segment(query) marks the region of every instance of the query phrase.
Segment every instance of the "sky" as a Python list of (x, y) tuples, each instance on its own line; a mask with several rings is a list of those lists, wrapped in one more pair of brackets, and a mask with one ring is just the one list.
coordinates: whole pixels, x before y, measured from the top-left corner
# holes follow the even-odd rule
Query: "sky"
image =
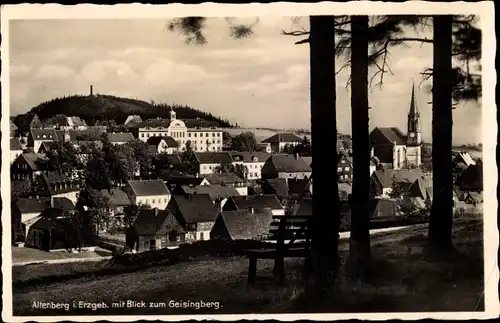
[[(253, 36), (238, 41), (229, 36), (228, 21), (223, 18), (209, 18), (206, 22), (205, 33), (208, 43), (202, 46), (186, 44), (182, 35), (166, 30), (168, 19), (78, 20), (71, 19), (51, 20), (10, 20), (10, 98), (11, 114), (25, 113), (39, 103), (58, 97), (89, 93), (89, 85), (93, 85), (94, 93), (120, 96), (165, 103), (185, 105), (220, 116), (245, 127), (310, 128), (309, 81), (309, 45), (293, 45), (300, 38), (280, 35), (282, 30), (290, 31), (308, 27), (307, 18), (267, 17), (258, 18), (238, 18), (234, 23), (255, 23)], [(415, 82), (416, 99), (421, 118), (422, 137), (424, 141), (431, 142), (431, 96), (428, 82), (419, 86), (421, 79), (420, 72), (432, 65), (432, 45), (414, 43), (406, 47), (392, 48), (390, 58), (391, 73), (384, 76), (383, 87), (370, 89), (370, 126), (397, 126), (405, 133), (412, 83)], [(459, 144), (481, 142), (481, 107), (479, 103), (465, 103), (454, 109), (454, 143)], [(337, 74), (337, 107), (338, 131), (345, 133), (351, 133), (350, 110), (350, 91), (346, 86), (350, 71), (346, 69)], [(418, 31), (421, 37), (432, 37), (431, 31)], [(337, 69), (343, 65), (345, 58), (337, 58)]]

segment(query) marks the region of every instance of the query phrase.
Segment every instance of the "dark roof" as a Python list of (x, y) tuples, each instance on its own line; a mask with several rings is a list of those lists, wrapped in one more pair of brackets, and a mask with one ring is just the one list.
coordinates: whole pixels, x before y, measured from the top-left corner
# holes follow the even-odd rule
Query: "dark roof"
[(198, 163), (203, 164), (215, 164), (220, 163), (222, 164), (227, 163), (231, 163), (233, 162), (233, 158), (229, 152), (195, 152), (195, 156)]
[(288, 185), (286, 179), (282, 178), (276, 178), (274, 179), (268, 179), (264, 182), (264, 186), (263, 188), (264, 192), (269, 194), (270, 193), (274, 194), (281, 198), (286, 197), (288, 196), (289, 188), (288, 190)]
[(205, 222), (210, 222), (215, 221), (218, 213), (218, 209), (208, 194), (187, 194), (183, 195), (173, 195), (172, 199), (175, 201), (175, 205), (179, 213), (183, 217), (180, 220), (186, 224), (192, 223)]
[(163, 181), (158, 179), (159, 180), (129, 180), (128, 182), (130, 186), (136, 195), (137, 196), (145, 196), (162, 195), (166, 195), (171, 194)]
[(196, 118), (193, 118), (189, 119), (183, 119), (183, 121), (185, 124), (187, 128), (197, 128), (197, 127), (201, 128), (218, 127), (219, 125), (217, 122), (204, 120), (205, 119)]
[(170, 228), (169, 227), (170, 221), (175, 221), (174, 228), (176, 232), (180, 233), (184, 231), (175, 218), (169, 210), (159, 210), (157, 208), (153, 209), (141, 209), (135, 221), (132, 226), (136, 232), (140, 235), (167, 235)]
[(64, 224), (68, 224), (68, 219), (64, 217), (67, 215), (67, 211), (61, 208), (55, 208), (49, 207), (44, 210), (40, 215), (40, 219), (31, 225), (31, 228), (42, 230), (49, 230), (53, 228), (58, 223), (64, 225), (59, 225), (58, 228), (63, 229), (68, 229), (72, 227)]
[(344, 191), (348, 194), (351, 194), (352, 192), (352, 185), (349, 183), (338, 183), (338, 188), (339, 192)]
[(394, 178), (398, 182), (402, 183), (406, 182), (412, 184), (418, 177), (423, 177), (423, 173), (421, 169), (401, 169), (397, 170), (391, 169), (387, 169), (385, 170), (377, 170), (373, 172), (372, 176), (375, 176), (379, 180), (381, 184), (384, 188), (388, 188), (392, 186), (393, 180)]
[(161, 142), (163, 140), (165, 141), (168, 147), (178, 147), (179, 145), (177, 141), (173, 138), (169, 136), (159, 137), (161, 136), (156, 136), (148, 138), (147, 143), (150, 145), (155, 146), (157, 147)]
[(26, 198), (21, 198), (17, 200), (16, 205), (20, 212), (23, 213), (33, 213), (42, 212), (46, 209), (50, 207), (50, 205), (49, 201), (45, 200)]
[(209, 182), (211, 184), (218, 184), (222, 185), (227, 184), (242, 183), (246, 182), (245, 181), (238, 177), (236, 174), (232, 173), (216, 173), (212, 174), (203, 175)]
[[(391, 217), (396, 216), (398, 211), (397, 208), (398, 205), (396, 200), (392, 199), (380, 198), (374, 198), (370, 200), (370, 208), (371, 212), (370, 212), (373, 217)], [(380, 212), (380, 214), (377, 213)]]
[(272, 155), (264, 152), (255, 151), (257, 152), (239, 152), (231, 151), (228, 153), (230, 153), (234, 161), (241, 161), (246, 163), (257, 162), (264, 162)]
[(235, 196), (240, 196), (239, 192), (235, 188), (231, 186), (224, 186), (216, 184), (212, 184), (210, 185), (199, 185), (192, 187), (185, 185), (181, 185), (182, 191), (188, 194), (208, 194), (213, 202), (219, 200), (217, 199), (222, 199)]
[(304, 140), (303, 139), (292, 133), (278, 133), (262, 141), (262, 143), (277, 143), (296, 142), (301, 142)]
[(18, 150), (22, 150), (22, 147), (19, 139), (15, 138), (10, 138), (10, 150), (13, 151)]
[(382, 134), (385, 137), (391, 142), (394, 144), (401, 145), (405, 145), (407, 140), (406, 136), (396, 127), (378, 127), (374, 129), (374, 132), (377, 128)]
[(170, 163), (176, 165), (182, 164), (182, 161), (179, 155), (177, 154), (167, 154), (167, 158)]
[(276, 196), (271, 194), (266, 195), (244, 196), (238, 196), (230, 197), (238, 209), (241, 210), (255, 208), (253, 209), (260, 208), (269, 208), (273, 210), (282, 209), (284, 208), (280, 203)]
[(68, 130), (67, 132), (69, 136), (69, 140), (73, 142), (80, 141), (80, 137), (83, 136), (94, 137), (99, 136), (106, 131), (100, 128), (92, 127), (94, 128), (88, 128), (85, 130)]
[(295, 156), (286, 154), (280, 154), (278, 155), (274, 155), (269, 158), (266, 163), (272, 163), (277, 172), (284, 172), (288, 173), (301, 172), (313, 172), (310, 166), (306, 164), (304, 160), (300, 158), (297, 159)]
[(55, 197), (53, 198), (52, 207), (55, 208), (66, 210), (75, 210), (75, 206), (73, 202), (67, 198), (65, 197)]
[(167, 181), (167, 185), (171, 186), (171, 188), (174, 184), (175, 186), (179, 185), (183, 185), (192, 186), (200, 185), (205, 178), (204, 177), (186, 176), (170, 176)]
[(131, 204), (129, 199), (126, 193), (122, 190), (117, 188), (114, 188), (110, 190), (105, 189), (100, 191), (102, 194), (109, 199), (109, 204), (112, 206), (124, 206), (129, 205)]
[(133, 141), (134, 139), (134, 137), (132, 133), (125, 132), (121, 132), (119, 133), (107, 133), (108, 140), (112, 143), (121, 142), (126, 142)]
[(299, 202), (298, 206), (293, 213), (293, 215), (304, 216), (308, 216), (312, 215), (312, 198), (304, 198)]
[(37, 165), (36, 161), (40, 159), (42, 160), (46, 160), (47, 158), (45, 154), (31, 153), (23, 153), (22, 155), (17, 158), (23, 158), (27, 163), (32, 170), (39, 170), (39, 166)]
[(11, 119), (10, 122), (10, 131), (14, 131), (18, 129), (18, 128)]
[(302, 194), (309, 191), (310, 183), (309, 179), (288, 179), (288, 185), (289, 193), (292, 194)]
[(56, 141), (60, 140), (55, 130), (56, 129), (48, 128), (31, 128), (30, 130), (32, 136), (34, 140), (39, 140)]
[(470, 165), (457, 180), (457, 185), (463, 190), (472, 190), (483, 191), (483, 168), (481, 163), (476, 165)]
[(254, 214), (249, 210), (227, 211), (221, 212), (220, 216), (223, 220), (229, 234), (233, 240), (242, 239), (251, 239), (259, 236), (269, 234), (270, 225), (272, 220), (272, 213), (270, 209), (263, 209), (261, 210), (254, 210)]
[(311, 167), (312, 167), (312, 157), (310, 156), (301, 156), (300, 158), (304, 160), (305, 163)]
[(168, 128), (170, 124), (170, 120), (168, 119), (163, 119), (157, 118), (155, 119), (148, 119), (134, 125), (130, 127), (133, 128), (145, 128), (149, 127), (154, 128), (160, 128), (158, 127)]
[(42, 142), (39, 149), (39, 152), (42, 147), (43, 149), (44, 147), (45, 151), (49, 151), (53, 150), (56, 146), (54, 142)]

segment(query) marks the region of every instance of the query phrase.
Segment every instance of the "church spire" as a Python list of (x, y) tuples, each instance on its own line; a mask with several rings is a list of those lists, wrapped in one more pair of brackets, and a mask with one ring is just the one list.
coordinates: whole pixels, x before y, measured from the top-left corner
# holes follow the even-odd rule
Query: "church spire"
[(420, 145), (421, 141), (420, 126), (420, 115), (417, 109), (417, 106), (415, 98), (414, 82), (413, 81), (411, 96), (409, 113), (408, 114), (408, 125), (407, 132), (408, 130), (407, 145)]
[(411, 99), (410, 103), (409, 118), (416, 119), (419, 117), (419, 113), (417, 109), (415, 98), (414, 83), (414, 81), (413, 80), (412, 86)]

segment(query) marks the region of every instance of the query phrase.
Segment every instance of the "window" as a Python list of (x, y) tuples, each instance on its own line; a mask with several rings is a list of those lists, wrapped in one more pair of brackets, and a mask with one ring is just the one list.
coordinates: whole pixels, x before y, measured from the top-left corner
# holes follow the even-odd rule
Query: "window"
[(215, 137), (215, 133), (212, 133), (212, 137)]
[(209, 137), (209, 133), (205, 133), (205, 137)]
[(145, 204), (148, 204), (148, 199), (145, 199)]
[(204, 237), (204, 232), (200, 232), (200, 240), (205, 240)]
[(194, 137), (197, 137), (197, 133), (194, 133)]
[(144, 137), (144, 133), (141, 133), (141, 137), (143, 138)]
[(340, 172), (342, 171), (342, 168), (340, 167), (338, 167), (337, 171)]
[(220, 133), (221, 132), (217, 133), (217, 137), (220, 137)]
[(218, 138), (217, 143), (220, 144), (220, 139), (219, 140)]
[(343, 180), (344, 179), (344, 175), (340, 175), (340, 179)]
[(167, 198), (164, 198), (164, 202), (167, 203)]
[(188, 137), (191, 137), (191, 133), (188, 133)]
[(344, 169), (345, 171), (349, 171), (349, 167), (345, 167)]
[(213, 138), (212, 143), (215, 144), (215, 139), (214, 140)]
[(153, 204), (157, 201), (155, 199), (152, 199), (152, 204)]

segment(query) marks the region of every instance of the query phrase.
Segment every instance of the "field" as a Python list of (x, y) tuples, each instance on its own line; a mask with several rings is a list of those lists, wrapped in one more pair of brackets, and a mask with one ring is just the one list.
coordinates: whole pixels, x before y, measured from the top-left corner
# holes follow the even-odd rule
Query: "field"
[[(167, 266), (160, 266), (112, 275), (92, 275), (77, 278), (18, 285), (14, 290), (14, 315), (50, 315), (56, 313), (79, 314), (191, 314), (214, 313), (218, 314), (241, 313), (317, 312), (424, 311), (466, 311), (479, 310), (483, 307), (481, 296), (483, 289), (482, 246), (482, 223), (478, 219), (456, 222), (454, 238), (455, 246), (468, 257), (456, 262), (427, 262), (421, 258), (421, 249), (425, 242), (426, 226), (421, 225), (372, 237), (372, 253), (377, 260), (374, 272), (377, 276), (373, 282), (362, 285), (351, 285), (340, 275), (338, 283), (338, 295), (342, 295), (342, 301), (337, 298), (325, 299), (323, 303), (313, 304), (303, 300), (297, 303), (296, 298), (301, 296), (300, 280), (301, 260), (289, 260), (286, 264), (288, 284), (284, 287), (276, 286), (272, 282), (263, 280), (252, 286), (246, 284), (248, 261), (243, 257), (216, 258), (212, 257), (200, 258)], [(32, 308), (33, 301), (62, 302), (70, 304), (81, 302), (104, 302), (110, 308), (98, 310), (71, 308), (67, 311), (42, 310)], [(15, 267), (13, 274), (14, 281), (26, 280), (46, 271), (49, 265)], [(219, 302), (220, 308), (176, 308), (168, 306), (169, 301), (190, 301)], [(79, 271), (84, 272), (94, 270), (94, 274), (105, 267), (105, 263), (72, 264), (61, 267), (60, 274)], [(143, 301), (148, 304), (146, 308), (111, 308), (113, 302), (128, 300)], [(258, 265), (258, 277), (271, 277), (273, 261), (261, 261)], [(348, 247), (345, 241), (341, 245), (341, 257), (345, 259)], [(149, 306), (149, 302), (164, 302), (167, 306), (158, 308)]]
[(67, 259), (89, 258), (109, 256), (112, 255), (110, 251), (104, 249), (98, 248), (93, 252), (70, 253), (65, 251), (59, 252), (48, 252), (33, 248), (23, 247), (12, 247), (12, 263), (15, 264), (31, 262), (41, 262), (54, 260)]

